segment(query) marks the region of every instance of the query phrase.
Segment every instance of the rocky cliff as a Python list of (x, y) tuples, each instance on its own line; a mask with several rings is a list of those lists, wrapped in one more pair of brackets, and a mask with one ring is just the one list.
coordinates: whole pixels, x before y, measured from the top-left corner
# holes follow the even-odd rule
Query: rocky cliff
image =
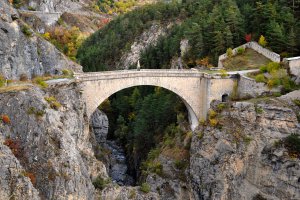
[(2, 177), (0, 193), (1, 199), (9, 199), (14, 196), (17, 200), (21, 196), (26, 199), (93, 199), (95, 190), (92, 184), (92, 179), (100, 175), (107, 176), (105, 166), (100, 162), (95, 159), (92, 147), (94, 139), (89, 133), (83, 103), (80, 99), (80, 94), (79, 90), (74, 83), (68, 85), (58, 86), (44, 90), (32, 86), (29, 90), (0, 94), (0, 113), (2, 117), (7, 118), (0, 123), (1, 143), (0, 161), (1, 165), (0, 176)]
[(196, 199), (300, 199), (300, 194), (299, 180), (300, 172), (299, 158), (290, 156), (286, 148), (281, 144), (281, 140), (293, 133), (299, 133), (299, 126), (295, 112), (290, 108), (286, 106), (286, 102), (276, 99), (271, 99), (255, 102), (237, 102), (232, 104), (215, 118), (218, 122), (217, 127), (203, 125), (193, 137), (191, 147), (190, 174), (190, 180), (193, 186), (193, 192)]
[(29, 78), (36, 75), (42, 75), (46, 73), (55, 74), (59, 74), (64, 69), (71, 69), (75, 71), (81, 70), (81, 67), (68, 59), (51, 44), (33, 32), (20, 18), (18, 12), (9, 5), (6, 1), (0, 1), (0, 69), (0, 73), (9, 79), (19, 79), (20, 75), (24, 74), (28, 76)]

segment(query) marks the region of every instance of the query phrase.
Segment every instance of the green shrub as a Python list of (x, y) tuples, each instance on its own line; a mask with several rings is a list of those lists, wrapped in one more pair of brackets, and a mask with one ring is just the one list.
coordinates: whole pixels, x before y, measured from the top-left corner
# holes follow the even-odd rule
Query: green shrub
[(1, 87), (5, 86), (5, 82), (6, 82), (4, 77), (1, 75), (0, 76), (0, 87)]
[(243, 136), (243, 140), (248, 146), (250, 143), (253, 139), (251, 137), (247, 136), (246, 136), (244, 138)]
[(217, 112), (216, 112), (213, 110), (209, 110), (209, 119), (212, 119), (216, 117), (217, 116)]
[(225, 109), (227, 105), (225, 103), (221, 103), (217, 105), (217, 111), (220, 112)]
[(291, 135), (285, 138), (284, 140), (284, 144), (285, 146), (288, 150), (290, 155), (297, 156), (299, 157), (300, 155), (300, 139), (299, 134), (291, 134)]
[(36, 117), (42, 117), (45, 113), (45, 111), (43, 110), (39, 110), (33, 107), (31, 107), (27, 110), (27, 114), (30, 115), (34, 114)]
[(64, 76), (73, 76), (73, 72), (72, 71), (67, 69), (63, 69), (62, 72)]
[(300, 109), (300, 100), (299, 99), (295, 99), (294, 98), (293, 103), (299, 107)]
[(240, 46), (237, 50), (237, 54), (240, 55), (241, 55), (245, 52), (245, 48), (241, 47)]
[(267, 66), (267, 70), (270, 74), (272, 71), (275, 71), (279, 69), (280, 68), (280, 64), (275, 62), (271, 62), (270, 63), (269, 62)]
[(51, 97), (45, 97), (45, 100), (49, 103), (51, 108), (57, 110), (61, 107), (61, 105), (54, 96), (49, 96)]
[(268, 72), (267, 67), (268, 66), (264, 65), (260, 67), (260, 72), (264, 73)]
[(226, 52), (227, 55), (230, 59), (233, 55), (233, 51), (232, 48), (228, 48)]
[(36, 11), (36, 9), (34, 7), (30, 6), (29, 5), (28, 10), (32, 11)]
[(227, 71), (223, 69), (221, 70), (220, 71), (222, 79), (223, 78), (227, 77), (228, 75)]
[(32, 36), (32, 32), (29, 27), (30, 26), (24, 25), (23, 25), (21, 30), (26, 36), (31, 37)]
[(151, 188), (150, 188), (149, 184), (145, 183), (143, 183), (140, 188), (141, 191), (145, 193), (149, 193)]
[(42, 88), (47, 88), (48, 86), (48, 84), (44, 81), (42, 77), (36, 77), (34, 80), (35, 83), (37, 84)]
[(256, 104), (255, 106), (255, 110), (257, 114), (262, 114), (263, 113), (263, 109), (262, 108), (257, 106)]
[(180, 170), (185, 170), (187, 168), (188, 164), (186, 160), (175, 160), (174, 164), (177, 169)]
[(281, 82), (280, 79), (276, 78), (273, 78), (267, 81), (267, 85), (270, 89), (274, 87), (279, 86)]
[(258, 82), (264, 82), (265, 84), (266, 80), (266, 79), (264, 75), (263, 74), (259, 74), (255, 76), (255, 81)]
[(111, 180), (109, 179), (105, 179), (99, 176), (93, 181), (94, 188), (95, 187), (97, 189), (103, 190), (110, 182), (111, 184)]

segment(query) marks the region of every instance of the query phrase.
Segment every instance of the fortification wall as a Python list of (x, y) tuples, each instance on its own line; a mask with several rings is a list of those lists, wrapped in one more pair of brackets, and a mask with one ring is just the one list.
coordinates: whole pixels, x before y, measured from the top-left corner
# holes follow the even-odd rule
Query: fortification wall
[(295, 82), (299, 84), (300, 82), (300, 55), (299, 57), (295, 57), (289, 58), (284, 59), (283, 62), (286, 63), (289, 70), (289, 73), (295, 77)]
[(241, 98), (254, 98), (263, 94), (269, 93), (272, 92), (280, 92), (280, 88), (277, 88), (269, 89), (265, 83), (259, 83), (254, 80), (254, 79), (247, 77), (243, 75), (240, 75), (240, 77), (238, 81), (238, 86), (237, 91), (240, 99)]
[[(280, 55), (265, 48), (264, 48), (261, 46), (256, 42), (249, 42), (245, 44), (240, 46), (233, 49), (233, 55), (236, 55), (239, 48), (250, 48), (266, 57), (272, 61), (275, 62), (280, 62)], [(219, 56), (218, 64), (218, 68), (223, 68), (223, 64), (222, 61), (228, 58), (227, 54), (226, 53)]]
[(26, 15), (29, 16), (27, 15), (32, 15), (36, 16), (43, 22), (48, 26), (50, 26), (56, 23), (61, 16), (63, 14), (60, 12), (56, 12), (50, 13), (38, 11), (27, 11), (19, 10), (20, 14)]

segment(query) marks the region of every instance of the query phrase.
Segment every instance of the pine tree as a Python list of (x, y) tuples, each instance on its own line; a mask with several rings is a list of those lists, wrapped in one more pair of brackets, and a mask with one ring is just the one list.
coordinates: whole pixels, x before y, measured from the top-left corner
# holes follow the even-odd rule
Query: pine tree
[(282, 52), (285, 46), (284, 41), (283, 29), (282, 28), (278, 23), (273, 20), (272, 20), (267, 27), (267, 37), (269, 41), (269, 45), (275, 52), (280, 53)]
[(229, 26), (227, 26), (224, 31), (225, 36), (226, 46), (227, 48), (231, 48), (233, 46), (233, 42), (232, 41), (233, 37), (231, 32), (229, 28)]

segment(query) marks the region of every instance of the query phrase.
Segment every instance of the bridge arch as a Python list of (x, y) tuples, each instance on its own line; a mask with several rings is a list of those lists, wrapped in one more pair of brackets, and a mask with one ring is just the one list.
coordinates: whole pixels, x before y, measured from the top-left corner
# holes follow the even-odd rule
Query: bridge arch
[(230, 94), (234, 85), (234, 81), (229, 78), (225, 79), (211, 76), (201, 72), (190, 70), (142, 70), (138, 71), (134, 70), (124, 70), (120, 71), (114, 71), (87, 73), (75, 74), (76, 81), (81, 83), (82, 96), (86, 103), (87, 116), (90, 117), (101, 103), (115, 93), (124, 89), (136, 86), (155, 86), (164, 88), (174, 93), (182, 99), (188, 111), (189, 119), (192, 130), (193, 130), (198, 126), (199, 120), (206, 119), (207, 112), (211, 101), (215, 99), (222, 100), (222, 95), (226, 93)]
[[(132, 87), (145, 86), (160, 87), (165, 89), (177, 95), (181, 100), (184, 104), (188, 112), (188, 118), (192, 129), (194, 130), (198, 125), (199, 120), (194, 110), (191, 106), (186, 99), (188, 97), (183, 97), (177, 90), (175, 93), (175, 91), (160, 85), (152, 85), (146, 84), (148, 85), (140, 84), (137, 84), (133, 85), (124, 85), (121, 87), (119, 87), (115, 88), (105, 95), (100, 94), (95, 96), (99, 96), (95, 98), (95, 104), (93, 105), (97, 105), (97, 107), (93, 106), (94, 110), (91, 114), (107, 99), (114, 94), (121, 91), (125, 89), (132, 88)], [(90, 118), (90, 115), (89, 116)]]

